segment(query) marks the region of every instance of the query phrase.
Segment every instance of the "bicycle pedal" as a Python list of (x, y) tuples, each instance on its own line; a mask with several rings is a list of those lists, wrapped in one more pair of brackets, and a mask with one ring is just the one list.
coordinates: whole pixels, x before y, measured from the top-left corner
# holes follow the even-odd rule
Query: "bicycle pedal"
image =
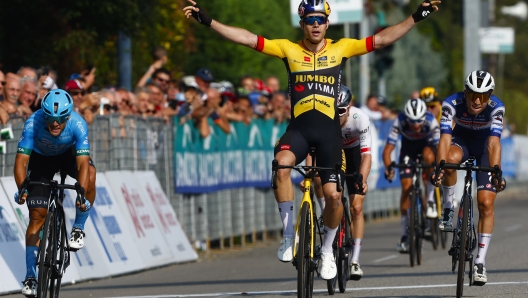
[(74, 252), (78, 251), (79, 249), (74, 248), (70, 247), (68, 247), (67, 251)]

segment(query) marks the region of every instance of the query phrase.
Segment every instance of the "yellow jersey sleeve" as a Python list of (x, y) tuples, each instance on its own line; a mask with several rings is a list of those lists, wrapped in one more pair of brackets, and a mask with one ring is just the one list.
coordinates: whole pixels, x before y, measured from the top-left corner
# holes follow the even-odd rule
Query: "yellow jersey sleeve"
[(256, 50), (270, 56), (276, 57), (281, 59), (286, 57), (286, 49), (290, 48), (295, 45), (295, 44), (288, 40), (284, 39), (279, 39), (269, 40), (262, 37), (258, 35), (258, 41), (255, 50)]
[(368, 37), (360, 40), (347, 38), (343, 38), (334, 43), (340, 48), (339, 50), (342, 54), (343, 57), (349, 58), (355, 56), (362, 55), (374, 51), (374, 39), (373, 35)]

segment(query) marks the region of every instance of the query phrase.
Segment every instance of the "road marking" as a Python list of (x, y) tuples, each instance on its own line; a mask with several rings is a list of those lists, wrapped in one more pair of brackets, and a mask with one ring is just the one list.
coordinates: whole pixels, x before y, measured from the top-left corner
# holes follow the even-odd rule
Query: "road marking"
[(522, 226), (521, 224), (517, 224), (506, 228), (505, 230), (506, 232), (510, 232), (521, 228)]
[[(268, 295), (279, 294), (296, 293), (297, 290), (287, 290), (283, 291), (267, 291), (245, 292), (218, 293), (196, 294), (168, 295), (160, 295), (138, 296), (122, 296), (106, 297), (109, 298), (176, 298), (199, 297), (208, 297), (237, 296), (260, 295)], [(404, 286), (380, 287), (356, 288), (347, 288), (346, 291), (359, 291), (382, 290), (408, 289), (431, 288), (456, 287), (456, 284), (440, 284), (438, 285), (426, 285)], [(528, 286), (528, 281), (515, 281), (513, 282), (496, 282), (486, 283), (486, 286), (495, 285), (512, 285), (527, 284)], [(325, 289), (314, 289), (313, 292), (316, 293), (325, 293), (329, 290)], [(469, 284), (465, 284), (465, 286), (469, 286)]]
[(395, 254), (393, 255), (389, 255), (389, 256), (378, 259), (372, 261), (373, 263), (377, 263), (392, 259), (397, 257), (400, 256)]

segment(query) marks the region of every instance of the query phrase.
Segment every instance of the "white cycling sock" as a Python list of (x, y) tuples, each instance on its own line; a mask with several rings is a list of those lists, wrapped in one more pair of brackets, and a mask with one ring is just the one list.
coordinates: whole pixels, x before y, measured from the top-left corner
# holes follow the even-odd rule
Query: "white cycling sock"
[(325, 208), (325, 198), (323, 197), (321, 198), (317, 198), (317, 201), (321, 211), (321, 215), (322, 215)]
[(478, 252), (474, 262), (475, 264), (479, 264), (482, 263), (485, 267), (485, 257), (488, 249), (492, 234), (483, 234), (479, 233), (478, 236)]
[(435, 191), (435, 187), (429, 180), (427, 183), (427, 201), (429, 202), (433, 202), (434, 204), (435, 200), (434, 195)]
[(283, 225), (283, 237), (288, 238), (293, 238), (294, 235), (292, 219), (293, 209), (293, 201), (289, 201), (291, 202), (284, 202), (278, 203), (279, 210), (281, 218)]
[(407, 236), (407, 215), (402, 215), (401, 218), (401, 222), (402, 236)]
[(454, 208), (453, 203), (455, 192), (455, 186), (443, 186), (442, 184), (443, 192), (443, 201), (444, 209), (449, 209), (453, 210)]
[(362, 239), (360, 238), (355, 238), (357, 239), (353, 239), (353, 249), (352, 262), (357, 262), (358, 264), (360, 252), (362, 244)]
[(323, 245), (321, 251), (323, 253), (328, 254), (332, 254), (333, 250), (332, 246), (338, 227), (334, 228), (333, 229), (326, 226), (324, 228), (324, 236)]

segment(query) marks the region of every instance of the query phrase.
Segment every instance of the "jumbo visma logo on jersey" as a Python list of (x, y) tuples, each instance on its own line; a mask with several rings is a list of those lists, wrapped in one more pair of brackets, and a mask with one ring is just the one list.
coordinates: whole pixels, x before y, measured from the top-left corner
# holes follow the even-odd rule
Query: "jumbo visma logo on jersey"
[(319, 75), (298, 73), (294, 75), (293, 82), (293, 91), (298, 99), (294, 106), (294, 118), (304, 113), (315, 109), (333, 119), (335, 116), (335, 99), (339, 92), (336, 86), (339, 79), (330, 75)]

